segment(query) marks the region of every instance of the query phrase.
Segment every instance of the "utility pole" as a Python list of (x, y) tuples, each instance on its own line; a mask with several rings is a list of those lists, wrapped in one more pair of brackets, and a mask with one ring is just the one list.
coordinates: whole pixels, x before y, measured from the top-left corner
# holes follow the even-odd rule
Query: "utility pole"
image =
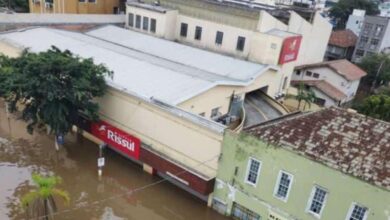
[(384, 64), (385, 60), (386, 59), (383, 59), (380, 64), (378, 69), (377, 70), (376, 74), (371, 87), (370, 92), (371, 93), (374, 91), (376, 83), (377, 83), (377, 80), (379, 76), (381, 70)]

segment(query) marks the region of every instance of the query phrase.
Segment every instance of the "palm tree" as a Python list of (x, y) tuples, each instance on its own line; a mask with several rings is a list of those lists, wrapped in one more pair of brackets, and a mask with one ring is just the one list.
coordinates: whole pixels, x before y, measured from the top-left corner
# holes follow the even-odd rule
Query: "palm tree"
[(296, 96), (295, 97), (295, 98), (298, 102), (298, 110), (300, 109), (301, 103), (306, 98), (304, 85), (301, 81), (300, 85), (299, 83), (298, 92)]
[(22, 198), (22, 203), (23, 207), (27, 209), (27, 219), (32, 218), (49, 220), (48, 219), (57, 210), (56, 203), (53, 197), (57, 196), (65, 201), (66, 204), (68, 204), (70, 200), (68, 193), (65, 191), (55, 188), (56, 185), (61, 183), (62, 181), (60, 177), (54, 176), (48, 177), (44, 177), (38, 174), (33, 174), (32, 179), (37, 187), (37, 189), (26, 194)]
[(317, 98), (313, 90), (311, 89), (310, 89), (306, 91), (304, 97), (304, 101), (305, 103), (303, 109), (304, 111), (306, 108), (307, 103), (310, 109), (311, 108), (311, 104), (315, 102), (316, 98)]

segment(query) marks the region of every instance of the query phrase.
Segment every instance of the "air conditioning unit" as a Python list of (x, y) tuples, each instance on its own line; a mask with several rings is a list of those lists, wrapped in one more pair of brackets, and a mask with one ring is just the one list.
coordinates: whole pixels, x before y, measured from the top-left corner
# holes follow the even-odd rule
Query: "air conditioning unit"
[(33, 4), (40, 4), (41, 1), (39, 0), (32, 0)]

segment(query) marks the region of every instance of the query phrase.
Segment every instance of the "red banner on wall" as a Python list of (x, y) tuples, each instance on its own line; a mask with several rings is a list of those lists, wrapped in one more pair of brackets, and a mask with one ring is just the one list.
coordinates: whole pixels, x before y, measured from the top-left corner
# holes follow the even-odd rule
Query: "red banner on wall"
[(117, 150), (132, 158), (139, 159), (141, 141), (137, 138), (103, 121), (92, 123), (91, 128), (91, 133), (98, 138)]
[(279, 60), (279, 64), (282, 64), (294, 61), (297, 59), (301, 43), (302, 36), (295, 36), (294, 37), (290, 37), (285, 39), (283, 42), (283, 44)]

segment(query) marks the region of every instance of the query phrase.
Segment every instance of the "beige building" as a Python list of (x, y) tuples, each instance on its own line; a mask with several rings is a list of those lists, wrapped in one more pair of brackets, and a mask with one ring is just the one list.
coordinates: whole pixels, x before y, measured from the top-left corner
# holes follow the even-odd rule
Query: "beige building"
[(177, 41), (189, 45), (213, 51), (258, 63), (279, 66), (278, 77), (282, 81), (280, 91), (269, 95), (276, 98), (284, 94), (290, 81), (294, 66), (318, 62), (323, 60), (332, 27), (319, 13), (315, 14), (311, 22), (306, 20), (293, 11), (285, 11), (289, 16), (281, 18), (271, 15), (272, 11), (261, 10), (244, 5), (231, 5), (216, 1), (186, 0), (181, 1), (169, 0), (163, 0), (157, 5), (151, 0), (145, 0), (143, 4), (137, 1), (128, 1), (126, 11), (127, 19), (126, 26), (131, 29), (169, 40)]
[(79, 14), (114, 14), (123, 13), (125, 9), (124, 10), (124, 6), (125, 0), (29, 0), (30, 13), (56, 13)]
[[(172, 181), (206, 201), (213, 188), (225, 125), (210, 120), (229, 114), (235, 104), (242, 108), (242, 102), (235, 101), (244, 99), (248, 93), (260, 90), (275, 94), (279, 89), (278, 67), (271, 65), (264, 65), (233, 58), (112, 26), (106, 26), (84, 33), (79, 33), (40, 27), (0, 34), (0, 53), (17, 57), (23, 49), (28, 48), (33, 52), (45, 51), (53, 45), (63, 50), (67, 49), (80, 57), (93, 58), (96, 63), (102, 63), (114, 72), (114, 76), (106, 79), (110, 89), (105, 96), (99, 99), (101, 122), (87, 122), (81, 127), (87, 131), (86, 135), (99, 142), (105, 142), (113, 149), (132, 160), (143, 165), (146, 171), (165, 177), (169, 176)], [(184, 171), (186, 175), (176, 175)], [(117, 141), (124, 139), (128, 142)]]

